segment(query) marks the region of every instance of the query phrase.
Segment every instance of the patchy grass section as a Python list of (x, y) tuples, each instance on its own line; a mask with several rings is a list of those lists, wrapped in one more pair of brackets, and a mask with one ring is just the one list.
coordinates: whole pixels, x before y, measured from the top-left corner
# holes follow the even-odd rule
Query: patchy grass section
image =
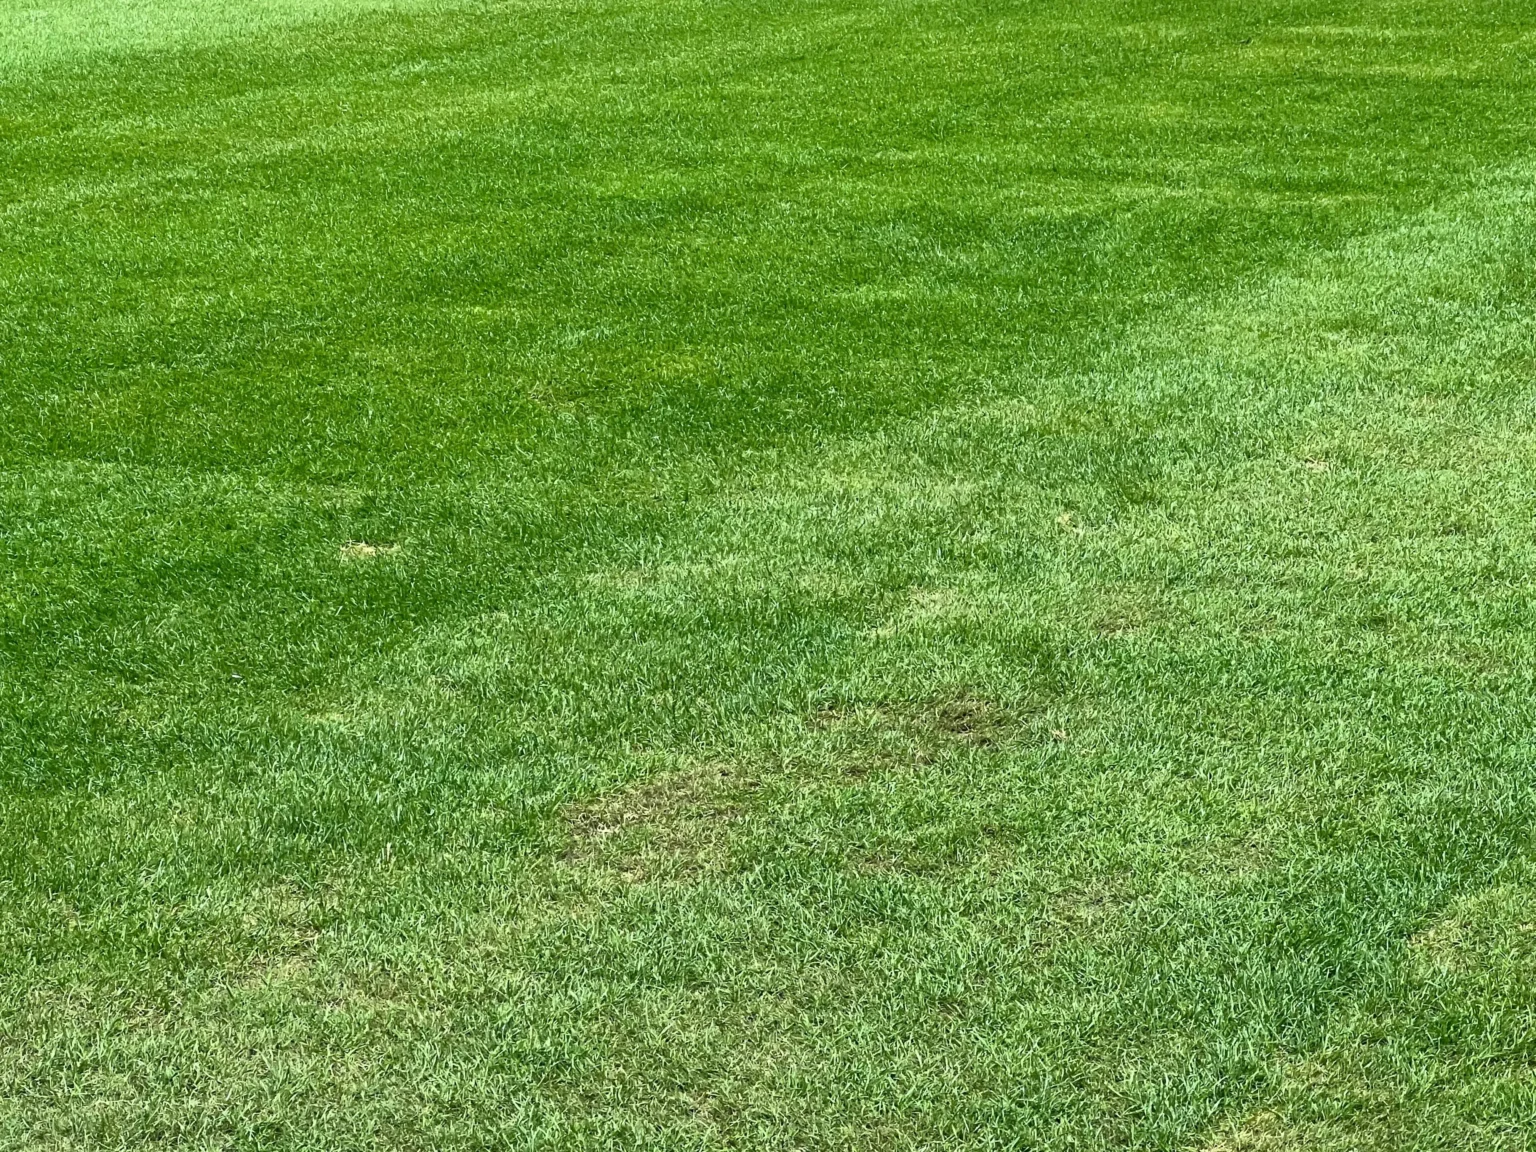
[(3, 18), (54, 31), (0, 51), (0, 297), (0, 1147), (1526, 1149), (1536, 1107), (1531, 880), (1536, 302), (1530, 21), (1519, 10), (1461, 5), (743, 4), (236, 5), (183, 22), (184, 4), (118, 9), (89, 2)]

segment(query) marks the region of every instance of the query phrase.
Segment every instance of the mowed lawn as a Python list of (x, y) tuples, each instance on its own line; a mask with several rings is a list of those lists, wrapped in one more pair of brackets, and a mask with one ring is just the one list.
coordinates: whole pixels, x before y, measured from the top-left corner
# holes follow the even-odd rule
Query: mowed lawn
[(1154, 1149), (1229, 1152), (1533, 1148), (1536, 1122), (1536, 7), (1490, 0), (484, 0), (4, 0), (0, 13), (0, 1147), (7, 1149)]

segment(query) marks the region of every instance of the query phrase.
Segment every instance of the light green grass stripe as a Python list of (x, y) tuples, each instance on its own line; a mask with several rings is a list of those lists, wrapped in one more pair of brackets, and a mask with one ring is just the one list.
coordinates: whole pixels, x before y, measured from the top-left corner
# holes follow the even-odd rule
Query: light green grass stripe
[[(166, 53), (221, 44), (304, 24), (370, 14), (450, 8), (446, 0), (46, 0), (34, 4), (25, 0), (8, 0), (0, 9), (0, 81), (27, 71), (103, 57)], [(132, 67), (130, 58), (119, 66)]]

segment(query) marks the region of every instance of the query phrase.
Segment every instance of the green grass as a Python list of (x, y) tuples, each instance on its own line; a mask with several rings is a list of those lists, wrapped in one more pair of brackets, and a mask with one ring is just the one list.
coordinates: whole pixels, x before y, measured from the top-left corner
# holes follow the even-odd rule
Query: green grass
[(391, 4), (367, 0), (75, 0), (41, 8), (6, 0), (0, 40), (0, 1148), (1322, 1149), (1531, 1149), (1536, 1123), (1536, 9), (1488, 2), (601, 0)]

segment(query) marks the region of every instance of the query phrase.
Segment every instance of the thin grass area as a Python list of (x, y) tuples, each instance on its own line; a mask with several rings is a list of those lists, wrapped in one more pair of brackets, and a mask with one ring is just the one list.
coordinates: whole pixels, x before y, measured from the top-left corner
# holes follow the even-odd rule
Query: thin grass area
[(1536, 1106), (1531, 853), (1536, 459), (1531, 20), (1517, 9), (1441, 4), (588, 3), (103, 6), (92, 1), (0, 15), (0, 253), (0, 1148), (1527, 1149)]

